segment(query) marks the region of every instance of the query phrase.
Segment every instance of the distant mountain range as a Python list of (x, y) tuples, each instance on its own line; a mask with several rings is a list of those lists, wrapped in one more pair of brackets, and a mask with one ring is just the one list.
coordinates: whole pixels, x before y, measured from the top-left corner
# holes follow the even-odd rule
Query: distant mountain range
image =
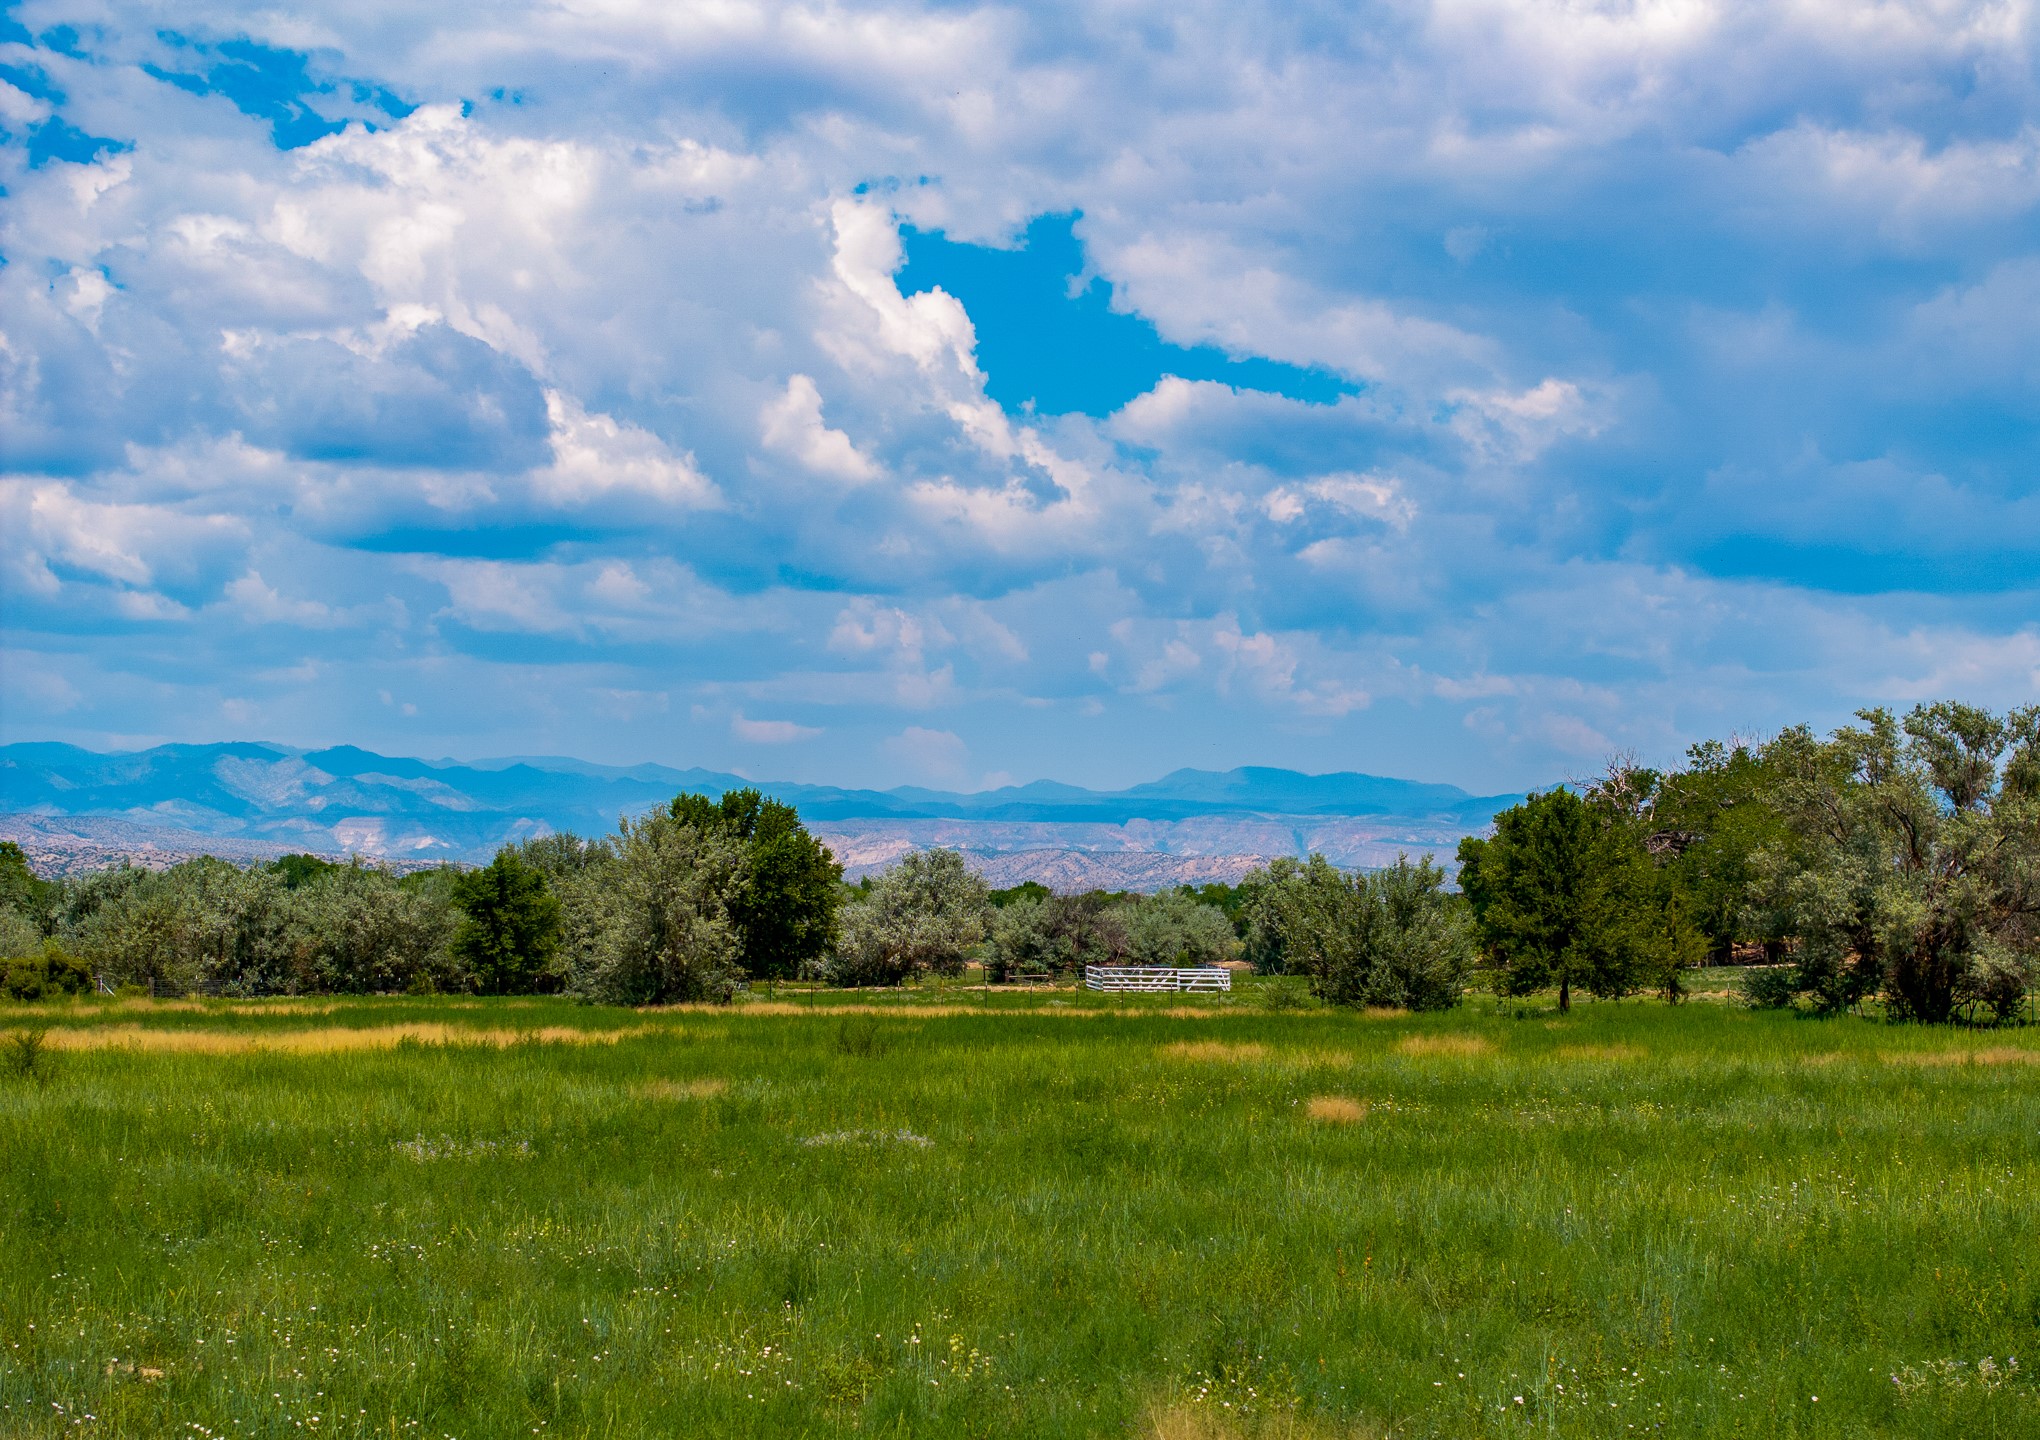
[(1031, 865), (1060, 887), (1120, 883), (1147, 890), (1188, 878), (1230, 878), (1273, 855), (1320, 850), (1343, 865), (1387, 864), (1398, 850), (1443, 854), (1519, 796), (1472, 796), (1455, 787), (1353, 773), (1312, 776), (1281, 769), (1185, 770), (1121, 791), (1095, 791), (1047, 781), (972, 794), (904, 787), (882, 791), (751, 780), (720, 772), (649, 765), (611, 767), (558, 757), (516, 757), (468, 762), (390, 757), (348, 746), (311, 751), (242, 741), (102, 754), (55, 742), (0, 745), (0, 830), (35, 850), (166, 858), (207, 849), (243, 857), (294, 849), (415, 861), (484, 859), (503, 843), (558, 830), (598, 834), (682, 791), (713, 794), (750, 784), (793, 805), (855, 873), (881, 867), (918, 844), (951, 844), (1007, 884)]

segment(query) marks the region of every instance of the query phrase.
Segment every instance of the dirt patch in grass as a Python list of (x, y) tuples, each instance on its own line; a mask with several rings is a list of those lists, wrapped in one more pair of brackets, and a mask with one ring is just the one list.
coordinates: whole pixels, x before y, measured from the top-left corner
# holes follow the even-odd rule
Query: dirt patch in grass
[(1646, 1058), (1648, 1052), (1641, 1046), (1623, 1043), (1593, 1045), (1571, 1045), (1559, 1047), (1555, 1053), (1558, 1059), (1581, 1061), (1634, 1061)]
[(1212, 1040), (1178, 1042), (1163, 1046), (1162, 1053), (1172, 1059), (1198, 1062), (1221, 1063), (1252, 1063), (1266, 1059), (1268, 1055), (1267, 1047), (1259, 1042), (1230, 1043)]
[(1397, 1042), (1395, 1049), (1405, 1055), (1420, 1057), (1472, 1057), (1493, 1053), (1495, 1046), (1482, 1036), (1443, 1034), (1439, 1035), (1410, 1035)]
[(91, 1029), (52, 1029), (47, 1039), (52, 1048), (67, 1050), (124, 1049), (154, 1053), (239, 1054), (262, 1052), (316, 1054), (392, 1049), (405, 1042), (427, 1045), (506, 1047), (522, 1043), (563, 1044), (611, 1044), (649, 1032), (650, 1027), (592, 1031), (559, 1025), (526, 1029), (485, 1029), (425, 1022), (358, 1028), (332, 1027), (269, 1034), (202, 1030), (153, 1030), (131, 1025)]
[(728, 1090), (728, 1081), (719, 1077), (698, 1077), (686, 1080), (659, 1079), (647, 1082), (637, 1087), (637, 1093), (644, 1098), (660, 1100), (694, 1100), (712, 1098)]
[(1342, 1096), (1317, 1096), (1310, 1099), (1307, 1105), (1308, 1117), (1315, 1121), (1334, 1124), (1348, 1124), (1362, 1122), (1367, 1116), (1369, 1107), (1366, 1101)]

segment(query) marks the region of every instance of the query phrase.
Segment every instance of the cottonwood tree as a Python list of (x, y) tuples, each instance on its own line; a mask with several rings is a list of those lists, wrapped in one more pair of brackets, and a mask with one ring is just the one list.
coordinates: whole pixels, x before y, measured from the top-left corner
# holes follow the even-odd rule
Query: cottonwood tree
[(608, 850), (612, 856), (588, 867), (570, 893), (568, 946), (570, 989), (590, 1001), (632, 1005), (731, 1000), (743, 978), (740, 935), (731, 913), (744, 873), (743, 844), (718, 825), (705, 829), (676, 820), (670, 813), (655, 812), (639, 820), (624, 820)]
[(1779, 779), (1772, 797), (1796, 844), (1763, 854), (1752, 903), (1797, 938), (1799, 950), (1791, 986), (1825, 1009), (1839, 1009), (1881, 989), (1894, 1016), (1929, 1022), (1945, 1021), (1964, 1009), (2009, 1017), (2025, 999), (2040, 941), (2040, 706), (1999, 716), (1979, 707), (1944, 702), (1915, 708), (1901, 722), (1885, 709), (1859, 711), (1860, 726), (1841, 727), (1823, 742), (1804, 726), (1785, 731), (1766, 751)]
[(875, 882), (863, 900), (843, 907), (840, 939), (835, 957), (822, 971), (829, 982), (841, 985), (897, 985), (929, 969), (946, 976), (960, 973), (972, 948), (984, 938), (991, 910), (986, 884), (968, 869), (957, 852), (937, 849), (910, 853)]

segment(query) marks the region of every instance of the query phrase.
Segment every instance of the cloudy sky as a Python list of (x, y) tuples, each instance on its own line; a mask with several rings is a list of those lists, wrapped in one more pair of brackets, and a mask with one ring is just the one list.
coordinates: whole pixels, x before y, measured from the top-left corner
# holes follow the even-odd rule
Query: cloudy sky
[(230, 737), (460, 757), (546, 752), (858, 784), (1130, 783), (1181, 765), (1362, 769), (1502, 790), (1590, 771), (1617, 748), (1670, 760), (1694, 739), (1943, 695), (2008, 706), (2040, 696), (2040, 22), (2032, 0), (1437, 0), (1433, 3), (815, 4), (319, 0), (278, 8), (25, 0), (0, 17), (0, 578), (5, 598), (0, 736), (114, 747)]

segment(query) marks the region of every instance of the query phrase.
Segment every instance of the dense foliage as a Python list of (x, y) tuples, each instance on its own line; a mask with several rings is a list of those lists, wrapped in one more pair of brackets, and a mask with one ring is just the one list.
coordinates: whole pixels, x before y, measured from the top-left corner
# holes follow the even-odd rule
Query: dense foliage
[(1917, 707), (1902, 719), (1876, 708), (1824, 739), (1796, 726), (1764, 744), (1696, 745), (1684, 768), (1665, 773), (1618, 762), (1594, 785), (1538, 795), (1498, 817), (1493, 836), (1461, 843), (1461, 878), (1498, 990), (1514, 994), (1557, 983), (1564, 1005), (1575, 983), (1603, 996), (1653, 988), (1677, 999), (1680, 972), (1707, 957), (1777, 962), (1751, 971), (1745, 989), (1754, 1004), (1838, 1011), (1878, 996), (1896, 1019), (2010, 1019), (2028, 1002), (2040, 949), (2040, 706), (1999, 717), (1976, 707), (1944, 703)]

